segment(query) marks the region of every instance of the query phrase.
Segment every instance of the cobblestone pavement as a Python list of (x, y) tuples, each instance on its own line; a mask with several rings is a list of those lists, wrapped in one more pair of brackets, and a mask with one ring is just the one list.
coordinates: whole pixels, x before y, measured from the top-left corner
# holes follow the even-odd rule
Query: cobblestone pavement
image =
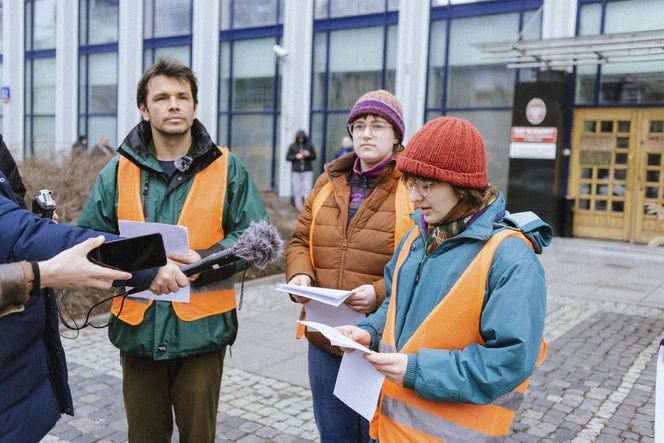
[[(535, 373), (508, 440), (512, 442), (653, 442), (656, 357), (657, 346), (664, 332), (664, 252), (627, 244), (575, 239), (557, 239), (542, 257), (549, 285), (549, 302), (545, 333), (549, 346), (548, 358)], [(298, 442), (317, 441), (317, 433), (310, 404), (311, 399), (306, 380), (306, 347), (279, 355), (275, 343), (281, 341), (286, 349), (292, 344), (293, 308), (283, 295), (272, 289), (283, 277), (275, 276), (246, 284), (243, 309), (240, 313), (240, 337), (224, 372), (217, 425), (217, 442)], [(70, 372), (70, 380), (76, 408), (76, 417), (64, 416), (44, 442), (124, 442), (127, 437), (121, 391), (121, 375), (117, 351), (107, 340), (105, 330), (84, 330), (76, 340), (65, 340)], [(243, 326), (260, 324), (265, 318), (266, 336), (251, 334)], [(251, 355), (260, 359), (254, 364), (244, 362)]]

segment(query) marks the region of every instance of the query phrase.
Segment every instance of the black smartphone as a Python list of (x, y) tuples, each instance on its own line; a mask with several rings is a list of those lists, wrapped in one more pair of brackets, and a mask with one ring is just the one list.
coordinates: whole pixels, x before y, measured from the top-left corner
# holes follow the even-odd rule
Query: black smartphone
[(128, 272), (144, 269), (164, 266), (167, 261), (162, 235), (158, 233), (147, 235), (110, 241), (105, 242), (105, 243), (89, 252), (88, 257), (91, 262), (103, 266)]

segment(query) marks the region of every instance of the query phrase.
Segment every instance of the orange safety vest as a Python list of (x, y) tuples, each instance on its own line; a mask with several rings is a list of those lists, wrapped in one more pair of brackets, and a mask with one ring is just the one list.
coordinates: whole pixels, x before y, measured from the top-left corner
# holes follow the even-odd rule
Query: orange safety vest
[[(221, 156), (202, 171), (196, 174), (184, 204), (177, 224), (188, 229), (190, 249), (207, 249), (224, 239), (222, 224), (223, 209), (227, 183), (228, 156), (229, 152), (227, 148), (220, 148)], [(232, 277), (197, 288), (191, 287), (190, 303), (173, 302), (172, 306), (178, 318), (184, 321), (193, 321), (213, 315), (220, 314), (237, 308)], [(145, 221), (141, 199), (141, 169), (125, 157), (120, 157), (118, 169), (118, 203), (117, 220)], [(148, 308), (154, 301), (134, 298), (126, 298), (122, 306), (122, 298), (114, 298), (112, 306), (112, 313), (124, 322), (134, 326), (141, 323)]]
[[(502, 441), (507, 435), (530, 380), (529, 378), (512, 391), (485, 405), (437, 402), (420, 397), (412, 390), (385, 379), (376, 413), (370, 425), (370, 436), (384, 443), (407, 442), (427, 443), (440, 442), (491, 442)], [(395, 334), (397, 291), (400, 268), (408, 256), (411, 245), (419, 235), (418, 230), (413, 230), (400, 251), (395, 268), (390, 302), (379, 352), (416, 353), (420, 349), (462, 350), (473, 343), (485, 344), (480, 332), (480, 321), (488, 273), (497, 247), (507, 237), (518, 236), (531, 245), (519, 231), (507, 230), (496, 233), (485, 245), (449, 292), (427, 317), (403, 347), (397, 352)], [(546, 343), (542, 341), (537, 363), (541, 364), (546, 353)]]
[[(405, 234), (413, 225), (413, 221), (410, 217), (410, 213), (414, 210), (414, 206), (410, 201), (409, 193), (402, 181), (398, 181), (397, 187), (394, 198), (395, 212), (394, 249), (396, 249), (401, 239)], [(312, 266), (315, 266), (313, 252), (314, 236), (313, 234), (317, 216), (320, 209), (333, 192), (333, 186), (331, 182), (327, 182), (321, 189), (315, 197), (312, 203), (312, 217), (309, 235), (309, 253)], [(304, 333), (305, 327), (298, 322), (296, 333), (296, 339), (300, 339)], [(300, 316), (300, 320), (306, 320), (305, 306), (303, 304)]]

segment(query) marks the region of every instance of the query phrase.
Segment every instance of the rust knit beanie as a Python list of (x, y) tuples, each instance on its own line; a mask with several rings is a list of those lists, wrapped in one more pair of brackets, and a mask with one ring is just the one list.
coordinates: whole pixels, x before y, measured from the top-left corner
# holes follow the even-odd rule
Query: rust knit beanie
[(460, 118), (448, 117), (440, 117), (428, 122), (413, 135), (404, 151), (397, 160), (397, 167), (401, 172), (444, 182), (464, 188), (481, 189), (488, 187), (488, 178), (485, 147), (484, 142), (478, 130), (468, 121)]

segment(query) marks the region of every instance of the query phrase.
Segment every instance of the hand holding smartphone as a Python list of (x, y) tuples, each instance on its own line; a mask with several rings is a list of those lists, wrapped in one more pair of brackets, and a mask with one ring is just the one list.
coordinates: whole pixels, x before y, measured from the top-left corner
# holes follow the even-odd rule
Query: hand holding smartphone
[(132, 272), (144, 269), (164, 266), (167, 262), (163, 241), (161, 234), (156, 233), (147, 235), (110, 241), (105, 242), (100, 246), (92, 250), (88, 255), (88, 259), (92, 262), (99, 265), (128, 272)]

